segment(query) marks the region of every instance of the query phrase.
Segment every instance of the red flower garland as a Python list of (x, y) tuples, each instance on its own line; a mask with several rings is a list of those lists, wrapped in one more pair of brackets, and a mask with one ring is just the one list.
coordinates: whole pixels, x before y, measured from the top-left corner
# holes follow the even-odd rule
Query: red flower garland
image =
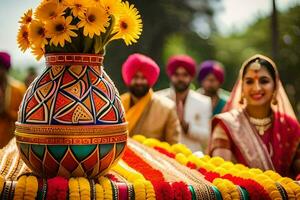
[(184, 184), (186, 183), (180, 182), (174, 182), (176, 183), (172, 183), (172, 185), (174, 192), (174, 199), (177, 200), (191, 200), (192, 198), (192, 196), (188, 188), (188, 185)]
[[(185, 197), (191, 196), (191, 195), (186, 185), (182, 184), (184, 183), (178, 184), (174, 184), (173, 182), (172, 186), (164, 180), (164, 178), (162, 172), (153, 168), (129, 148), (126, 148), (124, 155), (122, 158), (128, 165), (136, 170), (141, 173), (142, 173), (145, 178), (151, 182), (153, 186), (155, 191), (156, 199), (160, 200), (164, 200), (173, 199), (174, 195), (178, 193), (182, 193), (184, 194), (184, 198), (180, 198), (180, 200), (183, 200), (187, 198)], [(182, 188), (177, 188), (179, 187), (184, 187)], [(176, 188), (175, 190), (174, 185)]]
[(46, 200), (63, 200), (67, 199), (68, 187), (68, 180), (62, 177), (57, 177), (49, 179), (48, 178), (47, 185), (47, 191)]
[[(199, 168), (198, 171), (205, 176), (205, 179), (212, 183), (215, 178), (221, 178), (226, 179), (232, 181), (235, 185), (239, 185), (247, 190), (251, 199), (256, 199), (261, 200), (265, 199), (266, 200), (271, 200), (266, 190), (260, 184), (253, 180), (249, 179), (245, 179), (238, 177), (233, 176), (229, 174), (223, 175), (225, 176), (220, 176), (220, 174), (215, 172), (209, 172), (205, 169), (203, 168)], [(175, 158), (175, 154), (174, 154), (170, 152), (165, 149), (158, 147), (154, 147), (154, 149), (167, 156), (173, 158)], [(188, 162), (186, 166), (192, 169), (196, 169), (197, 167), (194, 163)]]

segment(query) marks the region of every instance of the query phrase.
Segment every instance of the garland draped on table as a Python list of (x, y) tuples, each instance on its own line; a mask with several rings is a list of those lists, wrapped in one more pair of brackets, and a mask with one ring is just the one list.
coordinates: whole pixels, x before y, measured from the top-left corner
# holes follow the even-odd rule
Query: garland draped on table
[(213, 157), (205, 156), (200, 158), (192, 154), (190, 150), (181, 144), (170, 145), (167, 143), (138, 135), (128, 141), (128, 147), (125, 152), (123, 157), (117, 165), (113, 166), (111, 170), (107, 175), (96, 180), (89, 180), (83, 177), (79, 177), (67, 179), (60, 177), (55, 177), (47, 180), (34, 176), (23, 163), (18, 156), (18, 152), (15, 145), (11, 144), (4, 149), (0, 150), (0, 169), (1, 173), (0, 180), (0, 199), (25, 199), (29, 200), (34, 199), (58, 200), (71, 199), (104, 199), (109, 200), (118, 199), (155, 200), (153, 199), (164, 200), (170, 199), (183, 200), (208, 199), (221, 199), (226, 200), (237, 199), (300, 199), (300, 185), (292, 179), (285, 177), (281, 177), (278, 173), (269, 170), (264, 172), (258, 169), (250, 169), (243, 165), (225, 161), (219, 157)]

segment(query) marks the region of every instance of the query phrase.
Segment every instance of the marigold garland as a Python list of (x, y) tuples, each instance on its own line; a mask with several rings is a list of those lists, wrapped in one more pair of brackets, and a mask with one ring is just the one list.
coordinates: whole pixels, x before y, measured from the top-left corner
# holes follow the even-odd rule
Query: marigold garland
[(104, 192), (103, 188), (101, 184), (95, 184), (96, 195), (96, 199), (98, 200), (99, 199), (104, 199)]
[(24, 194), (25, 194), (26, 186), (27, 177), (28, 176), (25, 175), (21, 176), (18, 180), (18, 181), (16, 185), (14, 197), (14, 200), (23, 200)]
[[(212, 158), (206, 155), (202, 159), (190, 153), (185, 146), (178, 144), (171, 146), (171, 148), (163, 148), (160, 142), (155, 140), (139, 136), (133, 136), (133, 139), (155, 149), (160, 152), (172, 158), (174, 158), (180, 163), (193, 169), (197, 169), (200, 173), (204, 174), (206, 179), (212, 182), (216, 181), (220, 185), (221, 180), (227, 183), (232, 190), (233, 194), (229, 194), (235, 196), (239, 194), (234, 184), (244, 187), (248, 192), (251, 199), (281, 199), (282, 197), (280, 192), (276, 185), (276, 181), (284, 188), (289, 198), (300, 198), (300, 185), (296, 184), (292, 179), (287, 178), (283, 178), (276, 172), (269, 170), (264, 172), (259, 169), (251, 169), (241, 164), (234, 164), (231, 162), (225, 161), (219, 157), (214, 157)], [(223, 190), (222, 195), (227, 192), (228, 188), (224, 189), (223, 185), (217, 189)], [(226, 194), (226, 198), (230, 198)]]
[(32, 200), (36, 198), (37, 197), (38, 187), (38, 181), (36, 177), (34, 176), (28, 176), (26, 180), (26, 186), (24, 194), (24, 200)]
[(135, 193), (135, 199), (143, 199), (152, 200), (156, 199), (156, 192), (155, 188), (150, 181), (147, 181), (142, 174), (136, 171), (132, 168), (128, 166), (122, 161), (120, 161), (117, 165), (113, 167), (114, 168), (112, 169), (125, 178), (129, 181), (133, 183), (133, 185)]
[(4, 179), (1, 175), (0, 178), (0, 194), (1, 194), (3, 189), (4, 183)]
[(68, 185), (69, 187), (69, 200), (76, 200), (80, 199), (79, 189), (79, 185), (78, 180), (77, 178), (70, 178), (69, 181)]
[(106, 200), (111, 200), (113, 199), (113, 195), (112, 186), (110, 180), (108, 178), (101, 176), (99, 179), (99, 183), (101, 184), (103, 189), (104, 197), (103, 199)]

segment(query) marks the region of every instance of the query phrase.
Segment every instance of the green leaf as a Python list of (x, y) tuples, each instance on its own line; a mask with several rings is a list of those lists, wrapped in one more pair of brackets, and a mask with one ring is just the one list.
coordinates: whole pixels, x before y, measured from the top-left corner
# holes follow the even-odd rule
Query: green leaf
[(84, 44), (83, 44), (84, 46), (83, 53), (92, 53), (93, 51), (93, 45), (94, 41), (92, 37), (91, 39), (88, 35), (87, 37), (84, 37)]
[(94, 45), (94, 51), (97, 55), (103, 48), (102, 43), (102, 37), (100, 36), (95, 36), (94, 39), (95, 40)]

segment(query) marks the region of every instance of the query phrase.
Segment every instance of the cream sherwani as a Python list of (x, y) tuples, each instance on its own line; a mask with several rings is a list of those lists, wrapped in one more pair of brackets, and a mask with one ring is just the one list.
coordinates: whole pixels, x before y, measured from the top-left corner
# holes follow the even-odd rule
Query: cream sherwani
[[(210, 120), (211, 122), (212, 110), (211, 99), (208, 97), (191, 90), (189, 90), (188, 94), (185, 101), (184, 108), (184, 119), (189, 125), (188, 133), (186, 134), (182, 133), (179, 137), (179, 142), (186, 145), (188, 147), (194, 152), (199, 151), (205, 151), (207, 147), (210, 133), (211, 131)], [(163, 90), (156, 92), (158, 95), (162, 95), (167, 97), (171, 99), (175, 102), (175, 92), (172, 88), (168, 88)]]

